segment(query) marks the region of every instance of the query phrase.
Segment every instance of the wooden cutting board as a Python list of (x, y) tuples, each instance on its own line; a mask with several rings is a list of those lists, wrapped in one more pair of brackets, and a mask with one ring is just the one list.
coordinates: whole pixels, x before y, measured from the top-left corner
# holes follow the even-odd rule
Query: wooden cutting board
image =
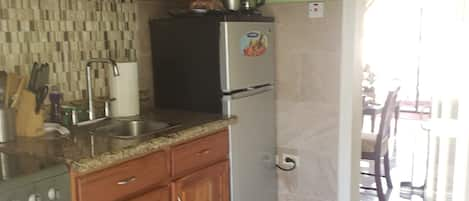
[(16, 127), (18, 136), (34, 137), (39, 136), (43, 134), (43, 126), (44, 122), (43, 111), (38, 114), (35, 113), (36, 100), (34, 94), (28, 90), (23, 90), (18, 103), (17, 110)]

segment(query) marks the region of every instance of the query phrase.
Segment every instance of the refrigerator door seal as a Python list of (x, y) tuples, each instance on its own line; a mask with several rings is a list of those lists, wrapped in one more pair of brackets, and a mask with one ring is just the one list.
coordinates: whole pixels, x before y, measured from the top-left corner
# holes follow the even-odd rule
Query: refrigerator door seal
[(260, 87), (247, 88), (247, 89), (232, 93), (225, 93), (225, 94), (222, 99), (224, 100), (222, 101), (234, 100), (252, 96), (266, 92), (274, 89), (274, 86), (269, 84), (270, 85), (264, 85)]

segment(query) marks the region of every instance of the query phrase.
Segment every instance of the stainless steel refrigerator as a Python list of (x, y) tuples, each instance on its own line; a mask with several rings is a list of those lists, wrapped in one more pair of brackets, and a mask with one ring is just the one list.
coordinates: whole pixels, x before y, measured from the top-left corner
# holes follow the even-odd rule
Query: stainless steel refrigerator
[(258, 16), (224, 15), (214, 15), (212, 16), (189, 16), (155, 20), (151, 21), (152, 47), (154, 74), (155, 103), (157, 108), (172, 109), (180, 109), (229, 115), (235, 115), (239, 118), (237, 123), (229, 127), (230, 143), (231, 201), (277, 201), (277, 180), (275, 164), (276, 148), (275, 117), (275, 79), (273, 18)]

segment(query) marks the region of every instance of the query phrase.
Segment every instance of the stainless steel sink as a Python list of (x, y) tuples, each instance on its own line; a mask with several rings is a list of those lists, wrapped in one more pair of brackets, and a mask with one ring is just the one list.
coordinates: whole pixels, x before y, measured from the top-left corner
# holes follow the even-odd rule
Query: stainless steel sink
[(135, 120), (125, 121), (113, 121), (103, 126), (94, 129), (89, 132), (97, 134), (104, 134), (112, 137), (124, 139), (130, 139), (156, 134), (179, 126), (179, 124), (172, 124), (164, 122), (157, 121), (141, 120)]

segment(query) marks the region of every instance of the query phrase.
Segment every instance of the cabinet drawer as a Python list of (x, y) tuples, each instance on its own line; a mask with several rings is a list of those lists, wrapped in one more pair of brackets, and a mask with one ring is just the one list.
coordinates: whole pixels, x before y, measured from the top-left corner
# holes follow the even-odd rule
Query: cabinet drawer
[(144, 194), (138, 197), (128, 200), (129, 201), (170, 201), (170, 191), (169, 187), (165, 187), (165, 188), (158, 189)]
[(171, 152), (172, 164), (172, 175), (178, 177), (190, 172), (210, 165), (218, 161), (224, 160), (228, 158), (228, 151), (229, 147), (228, 140), (228, 133), (226, 130), (194, 141), (174, 147)]
[(145, 189), (166, 180), (170, 177), (169, 168), (168, 152), (162, 151), (163, 152), (158, 152), (130, 161), (112, 167), (98, 172), (89, 174), (78, 178), (77, 183), (79, 201), (109, 201), (120, 200), (132, 194)]

